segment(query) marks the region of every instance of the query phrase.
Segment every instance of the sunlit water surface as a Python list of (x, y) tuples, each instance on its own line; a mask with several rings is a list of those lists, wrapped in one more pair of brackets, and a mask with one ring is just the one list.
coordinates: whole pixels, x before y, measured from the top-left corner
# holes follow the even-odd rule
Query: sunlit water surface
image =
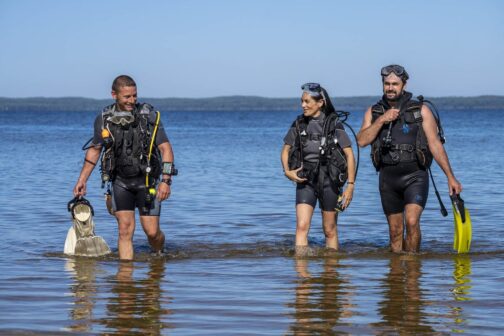
[[(62, 251), (66, 233), (71, 224), (66, 204), (72, 197), (71, 191), (82, 166), (83, 152), (79, 149), (90, 136), (94, 113), (0, 113), (0, 182), (0, 334), (22, 334), (220, 335), (388, 334), (437, 333), (502, 334), (504, 256), (503, 237), (504, 161), (503, 111), (453, 111), (441, 113), (448, 141), (446, 145), (455, 173), (464, 186), (463, 196), (472, 215), (473, 243), (470, 254), (458, 255), (452, 251), (453, 217), (442, 217), (432, 189), (422, 220), (422, 253), (418, 255), (393, 255), (388, 252), (388, 231), (379, 200), (376, 174), (370, 163), (368, 148), (362, 151), (353, 204), (339, 217), (340, 253), (325, 252), (319, 213), (315, 214), (310, 234), (313, 256), (297, 259), (293, 257), (295, 222), (294, 185), (283, 177), (279, 159), (283, 136), (298, 112), (205, 112), (163, 113), (162, 118), (173, 146), (180, 174), (174, 180), (171, 199), (163, 204), (161, 224), (167, 238), (167, 258), (152, 258), (143, 231), (138, 227), (134, 238), (135, 262), (122, 264), (117, 257), (117, 230), (114, 218), (106, 213), (98, 170), (88, 183), (88, 197), (95, 209), (96, 232), (112, 246), (113, 256), (95, 259), (65, 257)], [(450, 209), (445, 177), (436, 166), (433, 171), (445, 205)], [(362, 118), (362, 112), (353, 112), (348, 122), (358, 131)]]

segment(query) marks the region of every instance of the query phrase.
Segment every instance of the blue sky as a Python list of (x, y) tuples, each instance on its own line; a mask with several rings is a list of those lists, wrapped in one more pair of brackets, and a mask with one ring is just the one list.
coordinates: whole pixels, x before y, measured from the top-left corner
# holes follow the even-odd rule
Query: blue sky
[(320, 82), (332, 96), (379, 95), (381, 91), (379, 72), (381, 66), (392, 63), (404, 64), (410, 75), (409, 90), (428, 96), (472, 96), (486, 94), (504, 95), (504, 1), (494, 0), (355, 1), (239, 0), (130, 1), (0, 0), (0, 97), (23, 97), (40, 96), (53, 97), (76, 96), (96, 98), (109, 98), (111, 81), (117, 74), (129, 74), (136, 79), (141, 97), (208, 97), (232, 95), (255, 95), (269, 97), (297, 97), (300, 93), (300, 84), (310, 81)]

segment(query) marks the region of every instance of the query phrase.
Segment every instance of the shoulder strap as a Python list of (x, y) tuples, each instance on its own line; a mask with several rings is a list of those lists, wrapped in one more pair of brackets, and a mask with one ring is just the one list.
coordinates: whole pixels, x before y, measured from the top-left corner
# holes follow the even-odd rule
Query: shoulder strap
[(385, 107), (379, 102), (371, 107), (372, 117), (372, 122), (373, 122), (380, 116), (385, 112)]
[(406, 108), (406, 112), (414, 113), (413, 114), (415, 121), (415, 123), (420, 124), (422, 123), (423, 119), (421, 114), (421, 110), (423, 103), (419, 101), (414, 100), (410, 100), (407, 104)]
[(138, 103), (136, 107), (136, 114), (138, 118), (134, 121), (137, 122), (140, 127), (140, 136), (145, 143), (149, 142), (150, 140), (152, 130), (155, 126), (156, 122), (156, 115), (155, 110), (153, 106), (147, 103)]
[(296, 138), (295, 143), (300, 152), (300, 156), (301, 160), (304, 156), (303, 151), (303, 142), (301, 137), (301, 133), (306, 130), (307, 126), (306, 121), (303, 115), (299, 115), (296, 119), (294, 123), (294, 126), (296, 130)]
[(105, 121), (107, 118), (107, 117), (113, 113), (114, 113), (115, 107), (114, 109), (115, 104), (110, 104), (112, 105), (105, 106), (102, 111), (102, 115), (103, 125), (105, 125)]
[(138, 114), (142, 117), (148, 120), (149, 122), (150, 123), (154, 124), (156, 119), (156, 117), (155, 110), (153, 106), (147, 103), (139, 103), (137, 107)]
[(378, 103), (379, 104), (375, 104), (371, 107), (372, 113), (383, 114), (385, 111), (385, 109), (383, 105)]
[(296, 126), (296, 130), (298, 134), (299, 137), (303, 131), (306, 131), (308, 124), (306, 119), (303, 114), (302, 114), (298, 116), (295, 122)]
[(154, 107), (151, 105), (147, 103), (139, 103), (138, 109), (140, 114), (150, 114), (151, 111), (154, 111)]
[(113, 113), (115, 109), (115, 104), (112, 104), (107, 106), (102, 109), (102, 116), (108, 115)]
[(105, 124), (108, 116), (112, 115), (114, 111), (115, 107), (114, 109), (115, 104), (111, 104), (103, 108), (101, 113), (102, 119), (102, 128), (106, 127)]
[(438, 135), (440, 139), (440, 140), (443, 144), (447, 141), (444, 135), (444, 131), (442, 126), (440, 116), (438, 110), (436, 106), (432, 101), (424, 99), (425, 98), (421, 95), (418, 96), (419, 101), (423, 103), (425, 102), (427, 105), (431, 110), (432, 114), (434, 117), (437, 124), (438, 130)]
[(335, 132), (336, 129), (339, 129), (344, 130), (343, 124), (341, 122), (338, 115), (335, 113), (329, 113), (331, 114), (327, 115), (325, 120), (324, 121), (323, 130), (323, 134), (326, 138), (327, 137)]

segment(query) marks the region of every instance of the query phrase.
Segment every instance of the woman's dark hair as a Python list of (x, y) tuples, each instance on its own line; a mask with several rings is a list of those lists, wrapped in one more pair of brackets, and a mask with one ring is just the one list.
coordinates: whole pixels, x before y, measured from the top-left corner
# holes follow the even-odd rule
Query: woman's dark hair
[(317, 96), (313, 96), (313, 98), (317, 101), (324, 100), (324, 105), (322, 109), (322, 112), (327, 115), (336, 112), (336, 111), (326, 90), (322, 87), (320, 87), (321, 93), (321, 94)]

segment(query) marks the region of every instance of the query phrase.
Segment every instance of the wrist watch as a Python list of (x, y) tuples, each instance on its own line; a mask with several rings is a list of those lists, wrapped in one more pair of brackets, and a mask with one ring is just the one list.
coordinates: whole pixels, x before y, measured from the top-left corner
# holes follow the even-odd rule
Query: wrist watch
[(168, 184), (166, 185), (171, 185), (172, 183), (171, 177), (170, 179), (166, 178), (168, 179), (162, 179), (161, 182)]

